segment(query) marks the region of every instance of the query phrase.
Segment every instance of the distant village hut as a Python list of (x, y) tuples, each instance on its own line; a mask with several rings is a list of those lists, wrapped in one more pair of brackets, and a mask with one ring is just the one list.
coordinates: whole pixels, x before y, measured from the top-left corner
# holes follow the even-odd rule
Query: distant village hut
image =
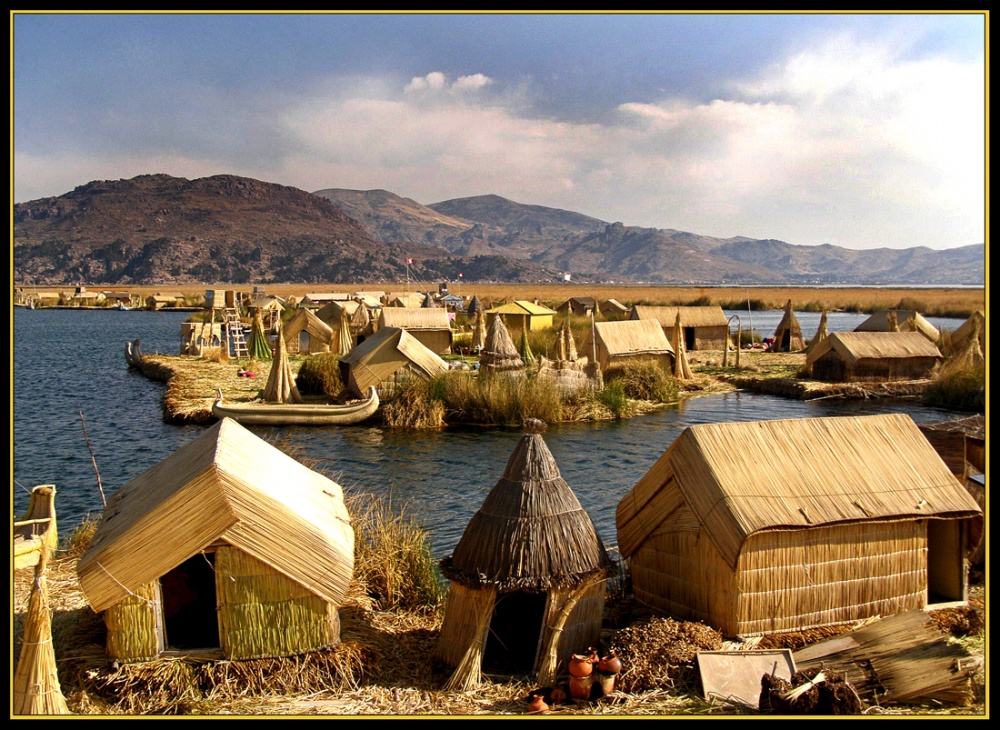
[(596, 314), (597, 308), (597, 302), (595, 298), (579, 296), (572, 297), (555, 309), (558, 313), (564, 315), (569, 314), (573, 314), (581, 316), (588, 316), (592, 313)]
[(667, 374), (672, 374), (674, 363), (674, 350), (658, 321), (649, 319), (595, 322), (590, 338), (582, 350), (594, 354), (603, 371), (614, 365), (631, 361), (644, 360), (655, 363)]
[(379, 328), (392, 327), (404, 329), (431, 351), (440, 354), (450, 354), (454, 337), (447, 310), (438, 307), (422, 308), (383, 307), (379, 316)]
[(936, 345), (923, 334), (915, 332), (855, 332), (833, 332), (806, 356), (805, 369), (814, 379), (829, 382), (880, 382), (924, 379), (928, 377), (933, 369), (942, 362), (943, 358)]
[(428, 348), (407, 331), (396, 327), (385, 327), (377, 330), (339, 360), (341, 376), (346, 388), (357, 398), (365, 397), (371, 385), (379, 388), (384, 384), (405, 375), (411, 375), (427, 379), (446, 373), (449, 366), (439, 355)]
[(424, 305), (425, 298), (425, 294), (418, 292), (400, 292), (398, 293), (387, 293), (383, 299), (383, 304), (387, 307), (393, 308), (397, 307), (408, 308), (419, 308)]
[(525, 364), (521, 357), (519, 352), (513, 341), (502, 316), (497, 316), (492, 319), (487, 332), (484, 345), (480, 352), (480, 373), (487, 376), (497, 373), (518, 373), (524, 370)]
[(469, 321), (475, 321), (475, 319), (478, 315), (480, 311), (485, 311), (478, 295), (473, 295), (466, 310)]
[(685, 429), (620, 502), (616, 514), (618, 543), (622, 556), (630, 561), (634, 595), (641, 603), (682, 620), (703, 622), (732, 637), (807, 630), (968, 600), (968, 552), (984, 513), (953, 475), (907, 414), (891, 414), (695, 425)]
[(803, 338), (801, 326), (793, 310), (790, 298), (787, 303), (782, 317), (774, 333), (774, 343), (771, 351), (780, 352), (799, 352), (805, 349), (806, 345)]
[(911, 310), (881, 310), (874, 313), (861, 323), (855, 327), (854, 332), (888, 332), (893, 331), (891, 327), (893, 320), (896, 324), (896, 329), (901, 332), (907, 331), (910, 326), (908, 322), (913, 319), (913, 327), (935, 345), (940, 339), (940, 331), (918, 312)]
[(319, 319), (332, 328), (336, 329), (339, 325), (343, 313), (346, 311), (349, 318), (353, 318), (358, 308), (362, 306), (360, 302), (351, 299), (328, 302), (314, 312)]
[(547, 379), (553, 381), (560, 390), (573, 392), (587, 386), (590, 381), (587, 369), (589, 362), (588, 357), (579, 357), (574, 337), (567, 317), (557, 336), (556, 340), (547, 356), (540, 355), (538, 362), (539, 367), (537, 375), (538, 379)]
[(573, 654), (597, 643), (601, 629), (607, 581), (614, 566), (594, 525), (561, 473), (541, 435), (546, 424), (530, 418), (505, 470), (467, 526), (452, 555), (441, 561), (442, 572), (451, 581), (434, 661), (453, 672), (448, 687), (472, 688), (479, 683), (482, 671), (537, 675), (540, 682), (549, 683)]
[(817, 330), (813, 337), (809, 342), (804, 353), (808, 356), (825, 340), (828, 335), (828, 314), (826, 310), (823, 310)]
[(676, 322), (677, 315), (680, 314), (686, 351), (703, 350), (723, 350), (727, 346), (729, 335), (729, 322), (720, 306), (657, 306), (635, 305), (630, 312), (629, 320), (653, 320), (659, 323), (668, 335), (672, 332)]
[(340, 642), (339, 612), (354, 572), (354, 532), (340, 485), (288, 456), (231, 419), (223, 419), (159, 463), (128, 482), (109, 499), (100, 524), (77, 567), (80, 586), (91, 608), (105, 617), (108, 659), (121, 662), (138, 662), (187, 651), (234, 660), (289, 656), (330, 647)]
[(335, 333), (332, 327), (321, 320), (313, 310), (302, 308), (298, 308), (295, 314), (282, 328), (282, 332), (289, 355), (301, 353), (312, 354), (329, 352), (336, 348), (335, 339)]
[(599, 302), (598, 309), (601, 315), (607, 319), (622, 319), (628, 316), (629, 312), (629, 308), (625, 305), (612, 298)]
[(502, 315), (505, 326), (512, 337), (519, 338), (521, 330), (533, 331), (553, 328), (556, 311), (542, 305), (523, 300), (517, 300), (487, 310), (486, 315), (488, 328), (492, 326), (493, 321)]

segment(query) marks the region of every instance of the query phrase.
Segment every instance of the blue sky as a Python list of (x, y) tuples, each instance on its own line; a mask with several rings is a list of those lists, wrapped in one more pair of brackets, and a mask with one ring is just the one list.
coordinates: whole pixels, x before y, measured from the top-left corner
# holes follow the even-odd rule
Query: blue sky
[(950, 14), (449, 14), (60, 14), (12, 12), (12, 203), (63, 194), (88, 181), (160, 173), (193, 178), (226, 172), (314, 191), (325, 188), (384, 189), (425, 204), (466, 196), (497, 194), (518, 202), (568, 209), (611, 222), (728, 237), (774, 238), (801, 245), (830, 243), (851, 248), (953, 247), (986, 241), (986, 14), (980, 12)]

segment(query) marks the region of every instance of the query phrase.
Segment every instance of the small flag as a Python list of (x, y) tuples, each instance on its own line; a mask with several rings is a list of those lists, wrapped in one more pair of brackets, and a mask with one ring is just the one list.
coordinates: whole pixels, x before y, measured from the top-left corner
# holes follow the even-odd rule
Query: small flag
[(411, 258), (407, 258), (407, 265), (409, 265), (413, 264), (413, 259)]
[(458, 274), (459, 278), (461, 278), (465, 275), (462, 273), (460, 273)]

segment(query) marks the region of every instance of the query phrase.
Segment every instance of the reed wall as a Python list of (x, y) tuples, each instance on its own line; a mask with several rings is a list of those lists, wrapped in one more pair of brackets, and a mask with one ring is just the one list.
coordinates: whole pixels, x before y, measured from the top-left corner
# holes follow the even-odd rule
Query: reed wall
[(133, 593), (106, 610), (104, 616), (107, 631), (106, 640), (106, 650), (109, 658), (123, 663), (148, 661), (156, 658), (162, 650), (161, 633), (158, 629), (160, 625), (160, 594), (158, 582), (155, 581), (141, 586)]

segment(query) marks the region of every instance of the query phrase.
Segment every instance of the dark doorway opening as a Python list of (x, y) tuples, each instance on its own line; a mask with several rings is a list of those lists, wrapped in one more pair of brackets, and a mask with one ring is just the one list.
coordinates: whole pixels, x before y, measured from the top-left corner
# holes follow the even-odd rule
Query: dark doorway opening
[(486, 672), (502, 674), (520, 674), (531, 673), (534, 667), (547, 599), (547, 593), (534, 593), (514, 592), (498, 596), (491, 621), (483, 661), (483, 668)]
[(166, 646), (174, 650), (220, 648), (214, 563), (214, 553), (202, 553), (189, 559), (162, 577), (160, 582), (162, 596)]

